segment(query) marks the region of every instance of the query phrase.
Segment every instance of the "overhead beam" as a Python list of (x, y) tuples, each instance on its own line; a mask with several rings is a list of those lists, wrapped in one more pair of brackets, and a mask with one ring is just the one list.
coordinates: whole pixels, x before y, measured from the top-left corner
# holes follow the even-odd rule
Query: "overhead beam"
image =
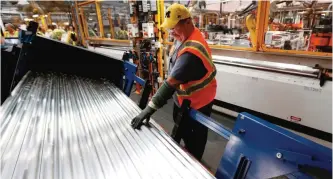
[(91, 0), (87, 1), (79, 3), (78, 4), (79, 7), (84, 6), (86, 5), (95, 3), (95, 1), (94, 0)]

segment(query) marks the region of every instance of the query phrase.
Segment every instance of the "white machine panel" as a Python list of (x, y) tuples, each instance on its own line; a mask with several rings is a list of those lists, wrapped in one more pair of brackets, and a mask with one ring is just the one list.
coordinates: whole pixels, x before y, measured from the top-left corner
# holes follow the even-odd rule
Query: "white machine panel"
[(310, 78), (258, 70), (219, 64), (216, 63), (217, 73), (216, 77), (218, 84), (216, 99), (222, 101), (263, 113), (279, 118), (294, 122), (306, 126), (330, 133), (332, 133), (332, 82), (327, 80), (326, 84), (322, 87), (319, 86), (319, 80)]

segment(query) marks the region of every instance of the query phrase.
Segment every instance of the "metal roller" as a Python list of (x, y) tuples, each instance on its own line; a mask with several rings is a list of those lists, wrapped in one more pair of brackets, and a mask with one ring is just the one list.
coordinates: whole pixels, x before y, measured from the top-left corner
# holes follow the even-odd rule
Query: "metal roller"
[(317, 78), (320, 71), (319, 69), (315, 69), (311, 67), (300, 65), (281, 63), (265, 61), (253, 60), (242, 58), (231, 57), (214, 55), (212, 56), (214, 64), (219, 64), (230, 65), (249, 68), (261, 70), (266, 70), (276, 72), (291, 74), (296, 75), (305, 76), (313, 78)]
[(157, 123), (151, 120), (151, 127), (142, 126), (141, 130), (131, 129), (130, 122), (140, 111), (137, 105), (126, 96), (122, 91), (106, 80), (96, 80), (63, 74), (29, 72), (20, 82), (10, 96), (1, 107), (0, 115), (1, 129), (0, 149), (1, 163), (1, 178), (34, 178), (54, 178), (58, 179), (77, 178), (132, 178), (216, 178), (197, 161), (181, 149), (162, 129)]

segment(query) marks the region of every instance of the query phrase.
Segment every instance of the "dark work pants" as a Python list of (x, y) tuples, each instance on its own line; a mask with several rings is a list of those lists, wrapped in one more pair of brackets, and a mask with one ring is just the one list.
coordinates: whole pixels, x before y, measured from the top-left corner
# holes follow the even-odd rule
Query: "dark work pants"
[[(177, 133), (179, 132), (183, 134), (184, 135), (180, 137), (184, 140), (186, 150), (188, 150), (196, 159), (200, 161), (203, 155), (205, 147), (207, 140), (208, 132), (208, 128), (193, 119), (188, 119), (185, 121), (188, 121), (185, 128), (182, 129), (185, 131), (177, 131)], [(211, 102), (211, 103), (197, 110), (199, 111), (207, 116), (210, 116), (211, 114), (213, 102)], [(181, 109), (178, 106), (174, 103), (173, 118), (175, 122), (177, 114)]]

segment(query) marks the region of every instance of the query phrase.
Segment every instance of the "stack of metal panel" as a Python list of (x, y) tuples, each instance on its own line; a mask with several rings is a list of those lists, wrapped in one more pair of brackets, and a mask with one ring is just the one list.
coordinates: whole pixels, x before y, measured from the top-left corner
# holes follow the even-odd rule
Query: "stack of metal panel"
[(152, 127), (142, 126), (141, 130), (135, 130), (130, 127), (130, 120), (141, 111), (137, 105), (112, 84), (105, 80), (94, 80), (70, 75), (49, 73), (37, 73), (29, 72), (20, 82), (10, 96), (1, 107), (0, 117), (1, 121), (1, 138), (0, 143), (1, 165), (1, 178), (7, 179), (14, 178), (62, 178), (66, 179), (71, 178), (79, 179), (90, 178), (117, 178), (121, 179), (132, 178), (215, 178), (200, 163), (187, 154), (152, 120)]

